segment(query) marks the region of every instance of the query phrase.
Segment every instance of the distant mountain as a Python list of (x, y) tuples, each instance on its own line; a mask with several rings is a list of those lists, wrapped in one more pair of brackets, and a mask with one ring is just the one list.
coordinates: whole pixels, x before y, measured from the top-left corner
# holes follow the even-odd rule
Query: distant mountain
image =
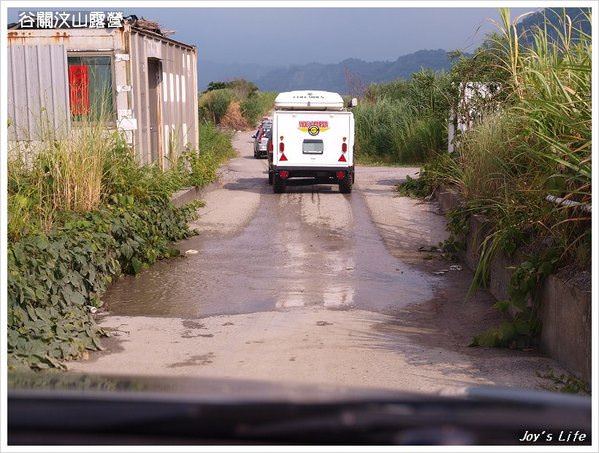
[[(558, 30), (563, 32), (563, 18), (566, 14), (572, 21), (574, 30), (581, 30), (586, 34), (591, 35), (591, 24), (588, 18), (590, 14), (590, 8), (546, 8), (526, 16), (518, 22), (517, 27), (520, 34), (522, 34), (524, 41), (532, 45), (533, 33), (536, 28), (543, 27), (548, 24), (547, 30), (550, 38), (555, 39), (558, 37)], [(574, 38), (577, 38), (575, 33)]]
[(423, 68), (435, 70), (448, 70), (451, 64), (446, 51), (439, 49), (437, 50), (421, 50), (407, 55), (401, 56), (396, 61), (377, 61), (369, 62), (358, 59), (347, 59), (335, 64), (310, 63), (303, 65), (295, 65), (284, 68), (278, 68), (268, 72), (253, 81), (264, 91), (286, 91), (300, 89), (319, 89), (344, 93), (349, 92), (347, 77), (348, 71), (354, 81), (366, 86), (374, 82), (390, 81), (399, 78), (406, 78)]
[(244, 78), (257, 84), (260, 89), (266, 91), (286, 91), (300, 89), (319, 89), (338, 92), (345, 94), (349, 92), (346, 74), (348, 70), (354, 82), (366, 86), (374, 82), (390, 81), (399, 78), (409, 78), (411, 74), (425, 68), (435, 70), (448, 70), (451, 63), (445, 50), (437, 50), (422, 50), (400, 57), (393, 61), (378, 61), (368, 62), (363, 60), (351, 58), (334, 64), (313, 63), (283, 67), (270, 67), (257, 64), (248, 64), (236, 63), (226, 64), (207, 61), (200, 61), (198, 69), (200, 91), (204, 90), (210, 81), (226, 81), (238, 78)]

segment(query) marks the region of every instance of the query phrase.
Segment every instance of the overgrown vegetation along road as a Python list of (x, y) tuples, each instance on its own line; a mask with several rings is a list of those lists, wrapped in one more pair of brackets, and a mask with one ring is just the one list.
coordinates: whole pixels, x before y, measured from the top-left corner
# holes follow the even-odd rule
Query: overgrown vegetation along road
[(259, 91), (256, 85), (243, 79), (226, 82), (211, 82), (205, 92), (199, 96), (199, 113), (200, 121), (210, 122), (234, 130), (243, 130), (255, 126), (262, 116), (272, 108), (277, 93)]
[(233, 141), (240, 155), (220, 170), (221, 177), (204, 196), (206, 202), (193, 226), (202, 233), (178, 243), (183, 257), (156, 264), (136, 277), (126, 277), (113, 285), (105, 297), (107, 312), (100, 325), (111, 332), (106, 351), (92, 354), (89, 360), (69, 363), (73, 370), (88, 373), (185, 376), (374, 387), (429, 392), (458, 392), (471, 385), (485, 384), (535, 388), (547, 383), (537, 372), (562, 374), (552, 361), (529, 352), (468, 348), (472, 336), (480, 329), (497, 323), (502, 317), (492, 309), (492, 298), (482, 291), (469, 303), (463, 303), (471, 275), (465, 270), (448, 271), (451, 264), (435, 251), (438, 243), (447, 237), (444, 218), (436, 213), (436, 205), (398, 196), (393, 187), (418, 168), (384, 167), (357, 167), (355, 192), (345, 197), (335, 186), (289, 185), (286, 194), (274, 195), (267, 183), (266, 160), (254, 160), (250, 132), (237, 133)]
[(191, 186), (202, 187), (215, 180), (218, 167), (235, 153), (231, 143), (232, 129), (252, 125), (272, 107), (273, 94), (259, 92), (253, 84), (239, 80), (216, 86), (200, 98), (199, 152), (192, 150), (169, 156), (166, 171), (155, 165), (139, 165), (119, 134), (108, 132), (101, 122), (85, 123), (63, 140), (45, 137), (36, 153), (24, 145), (16, 145), (9, 152), (8, 216), (8, 340), (9, 366), (34, 368), (65, 367), (64, 361), (82, 357), (88, 351), (100, 349), (104, 331), (97, 326), (92, 315), (103, 304), (102, 297), (108, 286), (123, 274), (136, 274), (161, 259), (176, 256), (178, 252), (171, 244), (192, 234), (188, 224), (195, 216), (198, 203), (176, 208), (170, 201), (171, 195), (180, 188)]
[[(402, 192), (427, 197), (443, 186), (459, 193), (465, 203), (451, 215), (455, 246), (467, 231), (470, 216), (479, 215), (488, 221), (473, 288), (486, 285), (490, 262), (497, 251), (512, 256), (518, 250), (524, 255), (511, 280), (509, 299), (497, 305), (500, 310), (514, 314), (513, 319), (485, 332), (476, 338), (476, 343), (488, 346), (524, 347), (535, 344), (541, 327), (536, 315), (536, 292), (545, 276), (560, 269), (568, 268), (570, 274), (586, 274), (590, 291), (591, 239), (591, 220), (590, 207), (592, 195), (591, 184), (591, 38), (580, 23), (590, 24), (590, 16), (569, 17), (557, 10), (548, 10), (543, 27), (526, 29), (512, 21), (507, 10), (502, 11), (503, 22), (473, 55), (459, 57), (449, 73), (418, 72), (410, 80), (372, 86), (367, 90), (364, 103), (356, 112), (357, 150), (359, 159), (367, 161), (400, 162), (425, 162), (418, 181), (410, 180), (401, 188)], [(458, 121), (469, 125), (469, 130), (457, 136), (454, 143), (456, 151), (448, 155), (445, 128), (450, 111), (456, 112)], [(468, 103), (463, 102), (466, 86), (474, 82), (498, 87), (494, 96), (475, 92)], [(547, 196), (568, 201), (564, 204), (549, 203)]]
[(63, 141), (49, 140), (33, 159), (29, 149), (12, 149), (9, 157), (8, 212), (8, 358), (10, 367), (28, 366), (33, 368), (64, 367), (63, 361), (81, 357), (86, 351), (99, 349), (103, 330), (97, 327), (91, 314), (102, 305), (101, 298), (108, 285), (123, 273), (136, 274), (158, 260), (178, 254), (170, 243), (189, 236), (188, 222), (195, 216), (195, 205), (177, 208), (169, 200), (170, 194), (182, 187), (191, 185), (202, 186), (215, 179), (217, 167), (233, 153), (229, 135), (210, 124), (200, 126), (201, 155), (190, 150), (171, 163), (166, 172), (155, 166), (142, 166), (136, 163), (131, 152), (117, 135), (108, 135), (101, 126), (88, 124)]

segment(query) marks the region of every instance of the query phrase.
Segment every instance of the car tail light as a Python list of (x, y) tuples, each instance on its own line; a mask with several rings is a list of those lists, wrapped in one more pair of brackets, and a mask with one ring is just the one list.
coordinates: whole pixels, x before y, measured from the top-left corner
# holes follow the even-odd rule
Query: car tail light
[(342, 154), (338, 160), (340, 162), (347, 162), (347, 161), (344, 154)]
[(280, 142), (279, 145), (279, 150), (280, 152), (284, 152), (285, 147), (283, 142)]
[(342, 152), (345, 153), (347, 152), (347, 143), (342, 143)]
[(343, 171), (337, 171), (336, 174), (338, 180), (343, 180), (345, 177), (345, 172)]
[(273, 150), (273, 143), (274, 142), (270, 141), (268, 143), (268, 151), (272, 152)]
[(282, 179), (287, 179), (289, 176), (289, 171), (284, 170), (280, 170), (282, 171), (279, 171), (279, 177)]

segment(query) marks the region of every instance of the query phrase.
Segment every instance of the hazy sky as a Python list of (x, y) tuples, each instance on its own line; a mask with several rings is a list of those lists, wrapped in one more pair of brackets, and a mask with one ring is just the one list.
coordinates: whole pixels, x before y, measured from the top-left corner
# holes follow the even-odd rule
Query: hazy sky
[[(265, 65), (277, 65), (300, 64), (311, 62), (337, 62), (350, 57), (360, 58), (368, 61), (377, 60), (394, 60), (399, 56), (422, 49), (471, 50), (482, 42), (484, 33), (495, 28), (488, 19), (498, 19), (498, 13), (496, 8), (389, 8), (381, 9), (369, 8), (304, 8), (300, 9), (276, 8), (129, 8), (93, 8), (108, 10), (122, 10), (126, 15), (133, 14), (157, 20), (164, 29), (176, 30), (175, 39), (198, 46), (200, 59), (228, 63), (234, 62), (243, 63), (255, 62)], [(9, 21), (16, 21), (18, 8), (9, 10)], [(512, 10), (513, 16), (534, 8), (518, 8)]]

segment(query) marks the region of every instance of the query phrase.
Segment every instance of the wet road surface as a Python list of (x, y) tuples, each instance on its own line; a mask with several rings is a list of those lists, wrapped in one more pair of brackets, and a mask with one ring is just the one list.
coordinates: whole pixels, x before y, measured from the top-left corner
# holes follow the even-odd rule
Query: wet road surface
[(463, 302), (471, 274), (467, 271), (434, 274), (450, 265), (438, 257), (419, 252), (417, 248), (437, 245), (447, 237), (444, 220), (434, 203), (425, 203), (395, 195), (394, 185), (419, 169), (396, 167), (358, 167), (353, 194), (342, 195), (334, 185), (290, 185), (286, 194), (273, 194), (266, 178), (267, 161), (253, 159), (250, 132), (236, 133), (234, 144), (240, 155), (221, 170), (219, 181), (204, 194), (206, 204), (193, 226), (200, 234), (178, 244), (181, 251), (194, 250), (198, 253), (158, 263), (135, 277), (125, 277), (114, 284), (104, 298), (107, 311), (101, 318), (103, 325), (114, 332), (106, 352), (92, 354), (92, 359), (71, 364), (76, 371), (133, 374), (186, 375), (381, 387), (415, 391), (452, 392), (474, 384), (492, 384), (534, 387), (544, 384), (536, 371), (557, 368), (551, 360), (529, 353), (467, 348), (472, 335), (499, 321), (490, 297), (481, 291), (473, 301)]
[(208, 233), (199, 235), (179, 244), (180, 251), (197, 250), (198, 254), (160, 263), (137, 277), (127, 277), (115, 285), (105, 298), (112, 314), (199, 317), (221, 314), (235, 314), (302, 306), (320, 306), (337, 309), (359, 308), (389, 313), (412, 303), (432, 299), (432, 278), (389, 254), (369, 216), (364, 200), (359, 193), (344, 196), (325, 187), (293, 187), (284, 196), (272, 194), (263, 177), (261, 164), (258, 176), (239, 190), (254, 190), (262, 195), (260, 204), (251, 222), (237, 234)]

